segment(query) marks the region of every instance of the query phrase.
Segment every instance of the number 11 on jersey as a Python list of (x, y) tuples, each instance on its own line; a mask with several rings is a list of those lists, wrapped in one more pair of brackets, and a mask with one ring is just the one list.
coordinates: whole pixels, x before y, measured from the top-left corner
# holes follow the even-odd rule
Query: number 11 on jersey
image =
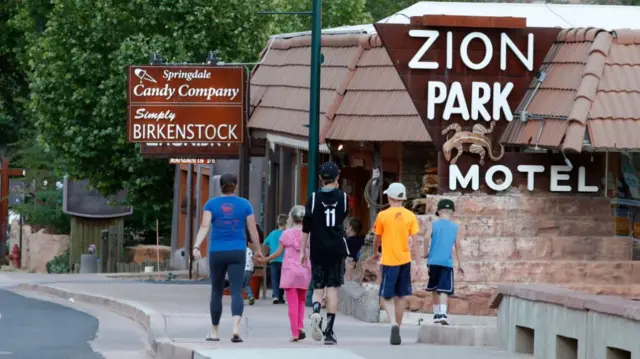
[(336, 215), (335, 208), (328, 208), (325, 210), (326, 220), (326, 226), (329, 227), (334, 227), (335, 225), (336, 219)]

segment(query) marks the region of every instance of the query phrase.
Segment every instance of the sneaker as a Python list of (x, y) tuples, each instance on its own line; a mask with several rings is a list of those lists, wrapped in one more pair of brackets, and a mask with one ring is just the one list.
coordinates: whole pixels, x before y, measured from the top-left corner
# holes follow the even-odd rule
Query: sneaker
[(322, 318), (320, 314), (321, 313), (314, 313), (310, 315), (311, 327), (311, 334), (312, 338), (316, 341), (320, 341), (322, 338), (323, 333), (322, 330)]
[(440, 314), (434, 314), (433, 319), (433, 324), (440, 324), (442, 319), (442, 315)]
[(248, 304), (250, 305), (254, 305), (255, 303), (255, 298), (253, 297), (249, 297), (248, 300)]
[(333, 331), (328, 331), (324, 333), (324, 344), (327, 345), (333, 345), (337, 344), (337, 340)]
[(400, 345), (401, 343), (400, 329), (399, 326), (395, 325), (391, 327), (390, 344), (393, 345)]
[(283, 298), (279, 298), (278, 300), (278, 304), (286, 304), (286, 302)]
[(449, 324), (448, 319), (446, 314), (441, 314), (440, 323), (440, 324), (445, 325), (450, 325), (450, 322)]
[(277, 298), (273, 298), (272, 303), (275, 304), (279, 304), (279, 299)]
[(299, 333), (298, 340), (302, 340), (306, 339), (306, 333), (302, 330), (300, 330)]

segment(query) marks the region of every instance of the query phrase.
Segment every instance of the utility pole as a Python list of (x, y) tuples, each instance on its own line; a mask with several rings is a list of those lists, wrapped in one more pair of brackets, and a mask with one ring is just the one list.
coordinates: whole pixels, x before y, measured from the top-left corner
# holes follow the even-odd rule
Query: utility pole
[(312, 15), (311, 54), (310, 100), (309, 119), (308, 154), (308, 195), (316, 191), (318, 178), (317, 172), (318, 166), (319, 134), (320, 79), (322, 58), (321, 49), (321, 29), (322, 7), (322, 0), (313, 0)]
[[(312, 15), (311, 47), (310, 96), (308, 150), (308, 182), (307, 191), (309, 196), (316, 191), (318, 182), (318, 175), (319, 129), (320, 81), (322, 57), (321, 50), (321, 29), (322, 7), (322, 0), (313, 0), (312, 12), (265, 12), (259, 13), (265, 15)], [(310, 284), (306, 300), (306, 306), (310, 307), (312, 304), (313, 286)]]
[[(312, 13), (311, 52), (310, 102), (309, 117), (308, 156), (308, 181), (307, 190), (309, 197), (317, 188), (318, 176), (317, 172), (318, 168), (319, 132), (320, 81), (322, 57), (321, 50), (321, 34), (322, 0), (313, 0)], [(311, 283), (307, 291), (306, 306), (311, 308), (313, 300), (313, 287)]]

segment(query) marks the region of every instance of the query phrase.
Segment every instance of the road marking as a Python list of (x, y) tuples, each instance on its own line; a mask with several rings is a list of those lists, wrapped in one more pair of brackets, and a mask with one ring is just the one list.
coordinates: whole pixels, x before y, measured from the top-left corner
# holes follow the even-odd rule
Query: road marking
[(0, 351), (0, 355), (11, 355), (14, 353), (10, 352), (6, 352)]

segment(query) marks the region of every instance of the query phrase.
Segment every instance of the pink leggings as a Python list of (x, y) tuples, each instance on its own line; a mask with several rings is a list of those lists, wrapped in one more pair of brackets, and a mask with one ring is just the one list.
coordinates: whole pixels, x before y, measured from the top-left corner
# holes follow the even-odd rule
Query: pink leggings
[(307, 290), (303, 289), (287, 288), (285, 290), (288, 307), (288, 313), (290, 321), (291, 332), (293, 337), (297, 338), (300, 331), (304, 329), (304, 322), (305, 308), (306, 294)]

